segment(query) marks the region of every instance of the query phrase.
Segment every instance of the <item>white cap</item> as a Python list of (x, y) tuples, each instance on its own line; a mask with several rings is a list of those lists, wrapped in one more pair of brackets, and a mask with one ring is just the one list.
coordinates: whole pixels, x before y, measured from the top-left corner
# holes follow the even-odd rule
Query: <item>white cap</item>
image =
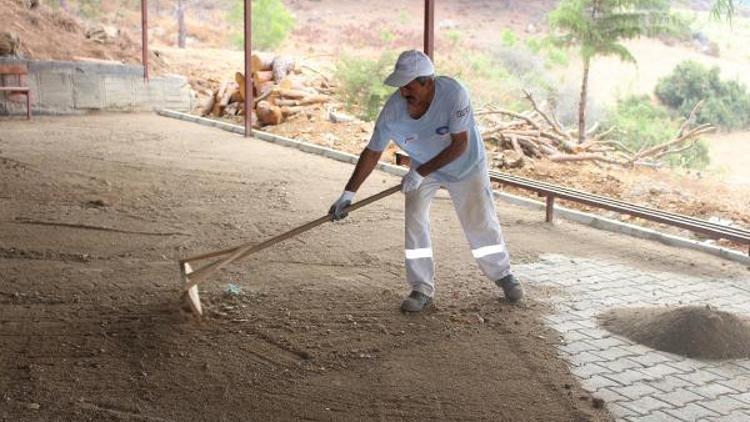
[(435, 74), (433, 63), (430, 58), (422, 52), (417, 50), (408, 50), (401, 53), (395, 65), (394, 71), (385, 79), (384, 84), (395, 87), (402, 87), (418, 77), (423, 76), (430, 76)]

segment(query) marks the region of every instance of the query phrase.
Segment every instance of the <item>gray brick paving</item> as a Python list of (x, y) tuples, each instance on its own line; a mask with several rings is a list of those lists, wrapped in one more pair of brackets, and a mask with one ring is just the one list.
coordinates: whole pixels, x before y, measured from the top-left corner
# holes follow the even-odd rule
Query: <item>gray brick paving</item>
[(704, 397), (683, 388), (679, 388), (670, 392), (664, 393), (658, 395), (659, 399), (666, 402), (671, 404), (675, 407), (681, 407), (691, 402), (704, 400)]
[(700, 405), (696, 403), (690, 403), (680, 408), (666, 409), (665, 412), (672, 416), (679, 418), (685, 421), (693, 421), (707, 417), (719, 417), (720, 415)]
[(615, 307), (702, 305), (708, 304), (719, 309), (750, 317), (750, 282), (710, 279), (663, 272), (650, 272), (624, 266), (612, 259), (599, 261), (548, 254), (537, 262), (516, 267), (516, 272), (530, 283), (559, 287), (562, 296), (547, 298), (557, 311), (545, 318), (545, 323), (561, 333), (563, 342), (559, 348), (560, 356), (570, 364), (572, 373), (580, 379), (583, 387), (595, 396), (601, 398), (618, 421), (642, 422), (653, 421), (750, 421), (750, 359), (718, 361), (702, 361), (655, 350), (610, 333), (599, 327), (596, 316)]
[(729, 396), (725, 395), (711, 401), (705, 401), (701, 402), (701, 405), (722, 415), (728, 415), (735, 411), (742, 410), (746, 409), (748, 405)]
[(698, 422), (747, 422), (750, 418), (750, 413), (740, 411), (736, 411), (731, 413), (731, 414), (718, 417), (710, 417), (699, 420)]
[(681, 419), (673, 416), (672, 416), (661, 411), (655, 411), (645, 416), (629, 416), (626, 420), (630, 422), (686, 422)]
[(612, 388), (612, 390), (621, 395), (625, 396), (634, 401), (646, 396), (652, 395), (657, 396), (659, 392), (658, 390), (645, 384), (641, 382), (632, 382), (622, 387)]
[(663, 392), (671, 392), (681, 388), (692, 387), (696, 386), (692, 382), (673, 376), (667, 376), (665, 377), (651, 380), (647, 380), (645, 383)]
[(716, 383), (707, 383), (709, 384), (704, 384), (693, 387), (688, 387), (687, 389), (695, 393), (703, 396), (709, 399), (713, 399), (723, 395), (732, 394), (736, 395), (740, 393), (739, 392), (723, 385)]
[(669, 404), (657, 399), (650, 396), (644, 396), (635, 400), (622, 402), (623, 406), (631, 409), (642, 415), (647, 415), (658, 409), (671, 408), (673, 406)]

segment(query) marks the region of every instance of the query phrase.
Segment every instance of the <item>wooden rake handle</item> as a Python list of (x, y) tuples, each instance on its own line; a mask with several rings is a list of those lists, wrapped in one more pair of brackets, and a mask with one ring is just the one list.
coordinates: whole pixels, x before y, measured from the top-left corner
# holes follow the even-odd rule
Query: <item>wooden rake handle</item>
[[(184, 287), (185, 291), (196, 285), (203, 280), (209, 275), (236, 260), (257, 252), (289, 238), (293, 237), (329, 221), (332, 221), (332, 216), (329, 214), (307, 223), (275, 237), (267, 240), (259, 244), (249, 243), (228, 249), (191, 257), (183, 259), (179, 261), (181, 266), (190, 261), (230, 254), (230, 256), (215, 261), (200, 268), (189, 274), (189, 280)], [(401, 185), (397, 185), (348, 206), (344, 211), (351, 212), (399, 191), (401, 189)]]

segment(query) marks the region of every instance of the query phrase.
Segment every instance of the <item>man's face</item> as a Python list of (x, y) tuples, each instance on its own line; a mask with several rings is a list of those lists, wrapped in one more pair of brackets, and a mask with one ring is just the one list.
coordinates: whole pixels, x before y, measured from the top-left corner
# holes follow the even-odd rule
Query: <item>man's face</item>
[(423, 87), (416, 79), (399, 88), (400, 95), (406, 99), (409, 106), (417, 106), (424, 103), (428, 100), (432, 86), (431, 81), (427, 81)]

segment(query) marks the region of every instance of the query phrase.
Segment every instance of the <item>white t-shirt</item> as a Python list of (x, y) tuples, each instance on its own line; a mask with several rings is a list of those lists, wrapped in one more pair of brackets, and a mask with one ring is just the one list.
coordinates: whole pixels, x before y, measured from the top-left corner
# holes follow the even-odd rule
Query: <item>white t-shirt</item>
[(435, 176), (444, 181), (453, 182), (461, 180), (480, 164), (484, 162), (485, 156), (484, 144), (475, 123), (468, 92), (460, 83), (450, 77), (440, 76), (435, 79), (435, 94), (427, 111), (418, 119), (413, 119), (408, 113), (407, 102), (397, 90), (387, 101), (378, 118), (370, 141), (367, 148), (376, 151), (383, 151), (391, 140), (410, 155), (413, 165), (419, 166), (433, 158), (451, 143), (450, 135), (468, 131), (468, 146), (464, 153), (453, 161), (434, 172)]

